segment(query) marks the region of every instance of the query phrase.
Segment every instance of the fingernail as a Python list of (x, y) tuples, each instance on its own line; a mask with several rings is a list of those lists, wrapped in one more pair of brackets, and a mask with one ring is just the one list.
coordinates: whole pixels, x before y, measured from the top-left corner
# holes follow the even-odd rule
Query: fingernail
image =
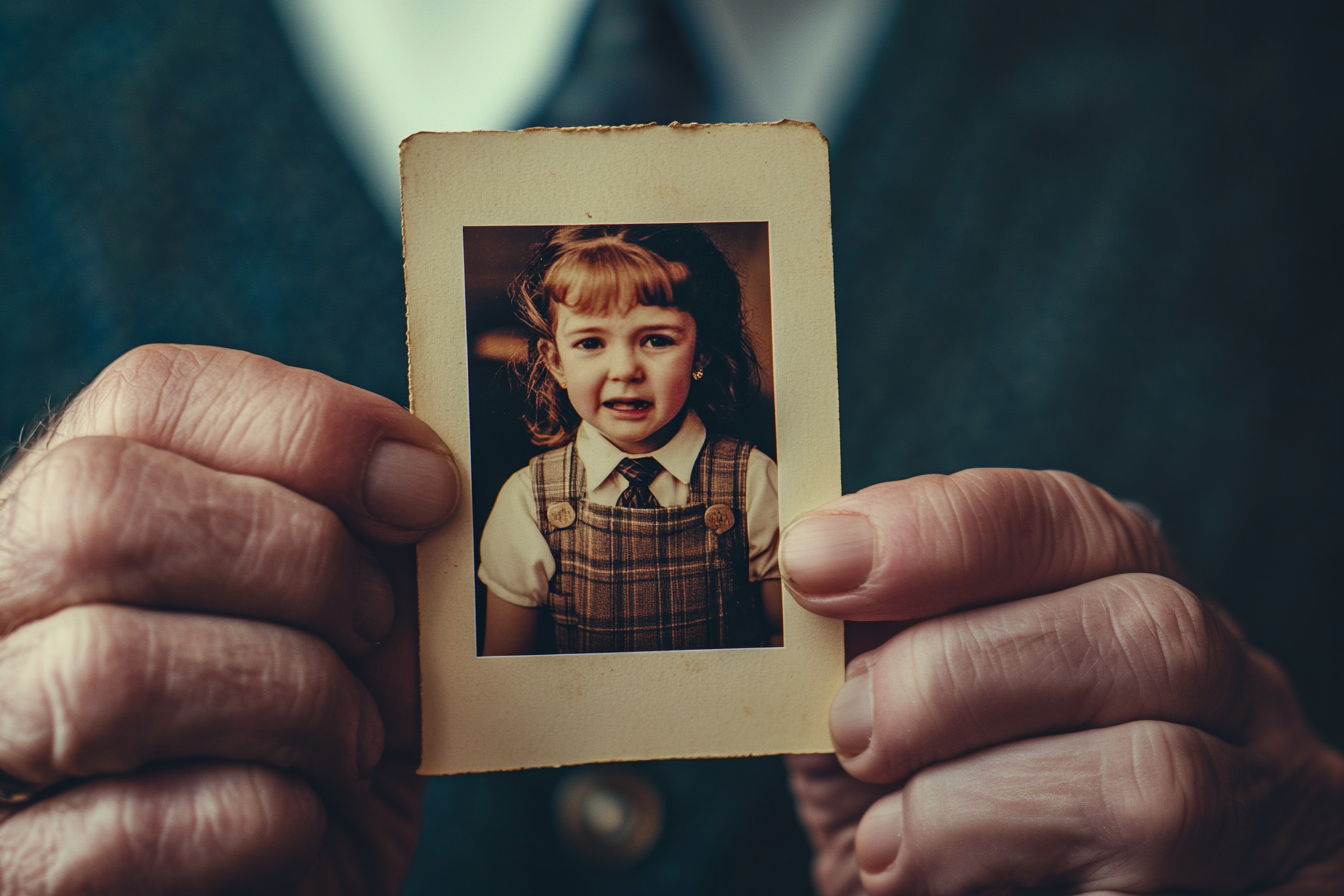
[(356, 749), (359, 777), (364, 778), (369, 777), (380, 761), (384, 746), (384, 728), (379, 710), (371, 694), (361, 687), (360, 698), (359, 726)]
[(364, 494), (366, 507), (371, 514), (389, 525), (409, 529), (426, 529), (434, 527), (448, 518), (455, 506), (458, 492), (456, 468), (448, 457), (400, 441), (384, 440), (376, 445), (369, 459), (364, 480)]
[(854, 590), (865, 582), (872, 568), (874, 540), (873, 529), (864, 515), (850, 513), (821, 513), (799, 519), (785, 531), (781, 544), (779, 561), (782, 576), (792, 589), (802, 595), (812, 597), (838, 594)]
[(868, 671), (866, 667), (862, 671), (847, 680), (833, 700), (830, 715), (830, 729), (833, 743), (838, 753), (844, 756), (856, 756), (868, 748), (872, 737), (873, 719), (871, 681)]
[(855, 856), (861, 870), (869, 874), (877, 874), (889, 868), (895, 861), (899, 853), (903, 831), (903, 793), (895, 793), (874, 804), (864, 816), (857, 830), (855, 842)]
[(356, 586), (357, 590), (353, 605), (352, 626), (359, 635), (371, 644), (379, 643), (391, 629), (395, 614), (395, 601), (390, 581), (379, 565), (370, 556), (361, 559)]

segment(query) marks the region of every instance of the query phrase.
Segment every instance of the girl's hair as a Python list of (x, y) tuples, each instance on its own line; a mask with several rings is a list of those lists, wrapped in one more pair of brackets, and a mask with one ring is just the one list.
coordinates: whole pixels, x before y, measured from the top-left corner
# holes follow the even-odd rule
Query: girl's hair
[(706, 233), (694, 224), (573, 226), (555, 229), (537, 247), (510, 289), (517, 315), (529, 332), (528, 354), (517, 365), (533, 410), (528, 425), (534, 444), (552, 448), (571, 439), (580, 419), (548, 369), (538, 345), (543, 340), (554, 340), (555, 304), (563, 304), (583, 314), (625, 313), (636, 305), (674, 306), (689, 313), (697, 324), (696, 362), (704, 377), (692, 381), (688, 401), (710, 429), (731, 429), (739, 408), (757, 393), (758, 363), (745, 331), (741, 284), (732, 266)]

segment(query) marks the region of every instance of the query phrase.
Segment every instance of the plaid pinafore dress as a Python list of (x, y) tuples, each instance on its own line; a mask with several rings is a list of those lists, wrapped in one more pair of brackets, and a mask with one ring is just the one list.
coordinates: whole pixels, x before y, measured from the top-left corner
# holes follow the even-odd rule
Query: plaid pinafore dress
[(586, 500), (586, 473), (573, 443), (537, 456), (531, 463), (539, 522), (557, 564), (545, 605), (552, 619), (557, 653), (612, 652), (763, 646), (764, 626), (756, 589), (749, 580), (749, 547), (746, 518), (746, 476), (751, 444), (738, 439), (708, 437), (691, 475), (688, 504), (679, 507), (631, 508), (595, 504)]

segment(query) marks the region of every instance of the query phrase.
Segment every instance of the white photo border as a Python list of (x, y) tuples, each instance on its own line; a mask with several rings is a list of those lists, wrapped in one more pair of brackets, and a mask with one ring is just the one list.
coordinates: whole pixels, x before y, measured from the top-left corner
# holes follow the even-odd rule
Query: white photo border
[(416, 134), (402, 144), (403, 219), (412, 409), (446, 440), (464, 478), (459, 513), (418, 548), (423, 774), (453, 774), (610, 761), (831, 751), (827, 720), (829, 701), (844, 680), (842, 623), (811, 615), (784, 593), (784, 647), (478, 658), (476, 638), (463, 227), (478, 226), (762, 221), (768, 223), (780, 509), (782, 523), (841, 494), (828, 171), (825, 139), (808, 123), (782, 122), (763, 125), (696, 125)]

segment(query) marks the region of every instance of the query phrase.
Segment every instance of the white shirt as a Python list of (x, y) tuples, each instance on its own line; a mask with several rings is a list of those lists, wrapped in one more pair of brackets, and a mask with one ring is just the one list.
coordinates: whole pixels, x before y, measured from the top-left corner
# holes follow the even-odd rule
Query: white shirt
[[(517, 471), (502, 487), (481, 537), (479, 577), (495, 595), (519, 606), (537, 606), (546, 598), (555, 568), (554, 554), (540, 528), (530, 466)], [(689, 502), (689, 480), (706, 438), (706, 429), (694, 412), (689, 412), (679, 431), (665, 446), (647, 455), (629, 455), (613, 445), (594, 428), (582, 422), (576, 436), (576, 451), (586, 470), (586, 500), (613, 507), (629, 482), (615, 468), (625, 457), (652, 457), (664, 467), (648, 488), (662, 507), (682, 506)], [(746, 509), (751, 581), (779, 578), (777, 555), (779, 531), (776, 464), (754, 447), (747, 461)]]

